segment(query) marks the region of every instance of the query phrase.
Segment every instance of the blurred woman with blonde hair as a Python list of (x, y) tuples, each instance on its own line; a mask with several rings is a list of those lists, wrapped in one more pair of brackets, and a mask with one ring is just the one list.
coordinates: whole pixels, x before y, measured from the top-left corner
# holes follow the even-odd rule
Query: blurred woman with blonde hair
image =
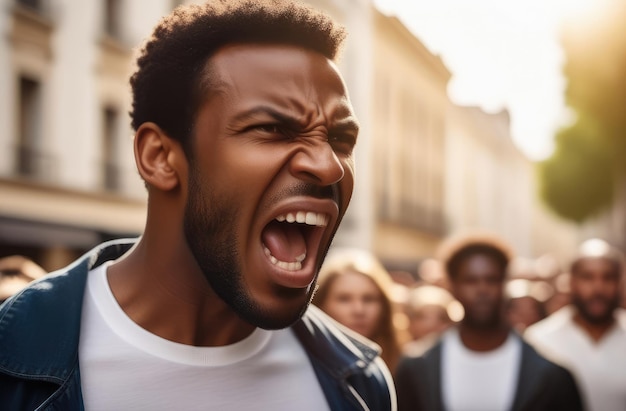
[(401, 353), (393, 321), (393, 305), (391, 297), (393, 282), (388, 272), (376, 257), (367, 251), (349, 248), (332, 250), (326, 259), (320, 271), (318, 282), (318, 288), (313, 299), (313, 303), (343, 325), (364, 336), (380, 345), (382, 349), (382, 357), (390, 370), (394, 370)]

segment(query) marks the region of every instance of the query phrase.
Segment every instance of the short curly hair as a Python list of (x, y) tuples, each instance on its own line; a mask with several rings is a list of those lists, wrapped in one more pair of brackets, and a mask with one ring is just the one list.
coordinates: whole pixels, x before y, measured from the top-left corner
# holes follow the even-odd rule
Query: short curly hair
[(458, 274), (461, 264), (468, 258), (475, 255), (485, 255), (493, 259), (500, 266), (505, 277), (510, 262), (513, 257), (513, 252), (504, 240), (493, 234), (486, 232), (477, 231), (475, 232), (465, 233), (448, 239), (440, 248), (439, 253), (439, 257), (445, 268), (448, 278), (454, 280)]
[(290, 0), (210, 0), (203, 4), (185, 5), (177, 7), (169, 16), (163, 18), (143, 47), (137, 60), (137, 69), (130, 79), (133, 96), (132, 109), (130, 113), (132, 126), (135, 131), (145, 122), (155, 122), (171, 137), (181, 142), (184, 148), (188, 149), (188, 140), (194, 126), (196, 113), (210, 88), (210, 79), (206, 79), (206, 64), (211, 55), (225, 45), (236, 43), (264, 43), (291, 44), (318, 52), (334, 61), (346, 36), (345, 28), (332, 20), (329, 16), (306, 5)]

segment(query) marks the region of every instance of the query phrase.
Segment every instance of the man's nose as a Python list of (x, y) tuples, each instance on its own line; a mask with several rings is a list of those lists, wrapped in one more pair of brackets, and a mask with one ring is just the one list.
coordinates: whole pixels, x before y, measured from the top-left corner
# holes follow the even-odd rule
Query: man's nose
[(293, 175), (302, 180), (321, 186), (328, 186), (336, 183), (342, 180), (345, 174), (344, 167), (331, 146), (325, 138), (316, 138), (314, 141), (299, 150), (293, 157), (290, 162), (290, 170)]

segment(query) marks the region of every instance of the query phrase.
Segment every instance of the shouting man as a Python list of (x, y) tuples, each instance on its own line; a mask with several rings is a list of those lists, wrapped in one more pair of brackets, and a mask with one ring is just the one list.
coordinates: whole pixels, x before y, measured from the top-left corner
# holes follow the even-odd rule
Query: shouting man
[(184, 410), (395, 410), (395, 392), (378, 350), (367, 341), (340, 331), (327, 317), (309, 305), (319, 268), (351, 198), (354, 175), (353, 152), (359, 129), (343, 80), (333, 61), (345, 36), (344, 30), (325, 15), (293, 1), (219, 0), (200, 5), (180, 7), (161, 21), (142, 50), (131, 83), (133, 93), (132, 124), (135, 130), (134, 149), (137, 168), (148, 190), (148, 214), (144, 233), (138, 241), (123, 240), (105, 243), (62, 271), (48, 276), (7, 301), (0, 309), (0, 403), (8, 409), (117, 410), (129, 409)]

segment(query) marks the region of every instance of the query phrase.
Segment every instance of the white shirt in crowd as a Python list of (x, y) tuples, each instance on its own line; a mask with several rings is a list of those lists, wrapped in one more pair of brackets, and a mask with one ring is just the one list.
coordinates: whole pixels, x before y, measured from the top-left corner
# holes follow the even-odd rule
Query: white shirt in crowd
[(510, 409), (516, 393), (521, 357), (522, 344), (520, 339), (511, 333), (503, 345), (494, 350), (483, 352), (473, 351), (465, 347), (460, 338), (458, 330), (454, 327), (444, 333), (442, 349), (442, 385), (443, 401), (446, 409), (450, 411), (500, 411)]
[(527, 328), (524, 337), (539, 351), (550, 359), (568, 368), (575, 376), (578, 382), (589, 411), (626, 411), (626, 310), (619, 309), (616, 316), (617, 320), (614, 327), (597, 343), (579, 326), (572, 320), (576, 309), (572, 306), (566, 306), (545, 319)]

